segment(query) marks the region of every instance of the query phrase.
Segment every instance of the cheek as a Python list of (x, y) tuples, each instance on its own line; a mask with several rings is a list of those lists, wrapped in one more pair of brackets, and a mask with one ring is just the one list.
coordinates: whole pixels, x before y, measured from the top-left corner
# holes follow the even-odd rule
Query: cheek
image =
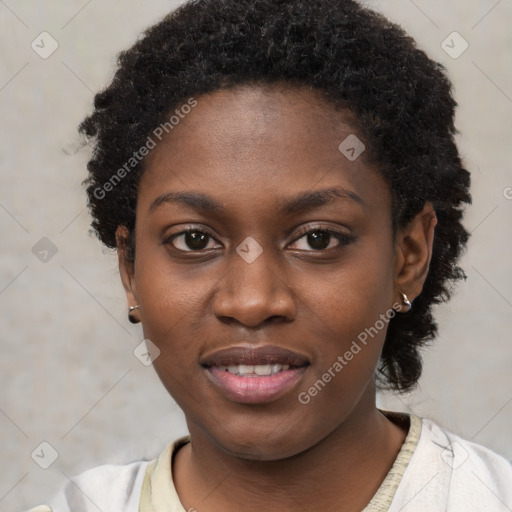
[(171, 387), (179, 387), (180, 382), (187, 381), (197, 365), (197, 346), (205, 334), (199, 330), (201, 321), (205, 318), (205, 303), (209, 287), (208, 279), (195, 279), (188, 273), (165, 262), (150, 261), (140, 257), (139, 268), (136, 268), (137, 284), (137, 297), (142, 307), (141, 314), (144, 337), (152, 341), (160, 351), (160, 355), (154, 362), (154, 367), (168, 390), (174, 396), (179, 389), (171, 390)]
[(190, 391), (199, 385), (194, 382), (198, 377), (197, 347), (200, 346), (205, 337), (205, 330), (200, 328), (205, 315), (205, 307), (209, 286), (208, 279), (192, 279), (189, 273), (177, 269), (167, 263), (157, 265), (153, 259), (152, 264), (145, 265), (141, 257), (141, 270), (137, 277), (137, 288), (138, 298), (143, 307), (141, 315), (144, 337), (152, 341), (160, 351), (159, 356), (153, 361), (153, 366), (163, 385), (179, 406), (188, 411), (191, 400)]
[(187, 317), (191, 317), (203, 308), (208, 296), (208, 291), (211, 287), (215, 277), (215, 272), (203, 271), (199, 276), (197, 266), (184, 264), (180, 265), (172, 264), (164, 249), (158, 247), (152, 250), (142, 251), (137, 256), (135, 272), (136, 278), (137, 297), (143, 308), (143, 324), (157, 331), (171, 330), (174, 326), (178, 327), (188, 323)]
[(336, 399), (336, 393), (346, 397), (352, 395), (346, 391), (351, 388), (356, 395), (373, 374), (378, 363), (389, 321), (395, 315), (391, 308), (393, 293), (393, 262), (391, 247), (383, 247), (376, 239), (372, 244), (362, 247), (340, 268), (322, 273), (317, 272), (314, 276), (305, 273), (299, 294), (303, 299), (302, 304), (309, 319), (306, 323), (309, 327), (316, 325), (315, 333), (322, 342), (315, 350), (316, 371), (309, 384), (325, 376), (329, 390), (320, 401)]
[(371, 247), (362, 247), (358, 250), (342, 265), (337, 268), (318, 270), (313, 273), (303, 272), (301, 276), (300, 287), (297, 291), (298, 296), (302, 297), (301, 302), (313, 311), (326, 325), (334, 333), (339, 333), (342, 339), (346, 339), (347, 335), (356, 336), (359, 331), (373, 324), (391, 306), (393, 294), (393, 261), (391, 251), (386, 248), (380, 250), (377, 242), (373, 242)]

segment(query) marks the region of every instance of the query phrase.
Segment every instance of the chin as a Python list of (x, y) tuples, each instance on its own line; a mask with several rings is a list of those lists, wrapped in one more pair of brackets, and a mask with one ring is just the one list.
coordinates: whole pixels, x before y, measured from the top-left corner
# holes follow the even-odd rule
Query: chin
[(280, 460), (292, 457), (306, 450), (315, 444), (316, 440), (311, 439), (309, 443), (307, 439), (303, 439), (295, 427), (292, 434), (288, 430), (278, 435), (273, 435), (279, 427), (270, 430), (266, 429), (259, 430), (255, 428), (250, 429), (242, 428), (236, 431), (230, 430), (224, 430), (214, 433), (210, 432), (208, 436), (216, 445), (220, 449), (230, 456), (236, 457), (247, 460), (262, 461), (267, 461)]

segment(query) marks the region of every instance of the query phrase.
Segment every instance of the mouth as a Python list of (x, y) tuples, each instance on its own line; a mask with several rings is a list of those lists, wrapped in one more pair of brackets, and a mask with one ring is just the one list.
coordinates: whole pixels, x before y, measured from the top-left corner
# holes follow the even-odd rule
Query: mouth
[(217, 351), (204, 357), (201, 361), (201, 365), (205, 371), (208, 378), (225, 397), (233, 401), (241, 403), (262, 403), (275, 401), (295, 386), (311, 363), (307, 357), (284, 348), (276, 346), (267, 345), (259, 347), (237, 346)]

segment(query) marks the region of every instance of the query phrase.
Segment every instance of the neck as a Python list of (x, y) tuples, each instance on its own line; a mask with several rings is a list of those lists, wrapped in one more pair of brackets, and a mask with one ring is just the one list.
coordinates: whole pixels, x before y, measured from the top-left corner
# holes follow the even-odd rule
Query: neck
[(180, 450), (176, 456), (173, 472), (176, 489), (185, 508), (205, 512), (222, 510), (227, 512), (232, 510), (248, 512), (272, 509), (282, 512), (305, 510), (332, 510), (359, 511), (370, 501), (391, 467), (404, 441), (407, 432), (393, 423), (377, 410), (373, 401), (373, 407), (355, 411), (329, 435), (312, 447), (295, 456), (273, 461), (249, 460), (226, 454), (198, 429), (190, 428), (192, 441)]

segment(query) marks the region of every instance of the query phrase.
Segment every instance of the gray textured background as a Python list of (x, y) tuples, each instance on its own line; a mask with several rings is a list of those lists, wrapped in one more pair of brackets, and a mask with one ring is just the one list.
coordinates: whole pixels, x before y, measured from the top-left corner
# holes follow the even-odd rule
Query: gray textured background
[[(90, 110), (93, 94), (112, 78), (115, 55), (134, 41), (138, 33), (181, 2), (164, 1), (0, 0), (0, 230), (1, 262), (0, 271), (1, 355), (0, 436), (1, 440), (0, 511), (16, 511), (36, 504), (75, 473), (101, 463), (120, 463), (156, 455), (167, 441), (186, 432), (183, 416), (151, 370), (136, 359), (132, 352), (142, 339), (141, 329), (127, 323), (125, 299), (118, 276), (115, 256), (105, 251), (89, 232), (90, 221), (81, 182), (85, 175), (86, 151), (77, 152), (79, 141), (75, 127)], [(453, 81), (458, 108), (459, 146), (467, 167), (472, 171), (474, 205), (468, 210), (466, 225), (473, 235), (462, 262), (469, 279), (460, 285), (451, 303), (439, 308), (440, 335), (433, 347), (425, 352), (425, 371), (418, 392), (398, 398), (382, 396), (380, 403), (389, 408), (410, 410), (433, 419), (469, 439), (488, 446), (512, 459), (510, 428), (512, 416), (511, 348), (512, 306), (512, 227), (512, 175), (509, 155), (512, 106), (511, 47), (512, 0), (479, 0), (370, 0), (365, 3), (385, 12), (391, 19), (403, 25), (431, 57), (445, 64)], [(469, 43), (469, 48), (455, 60), (444, 51), (440, 43), (455, 30)], [(30, 456), (43, 440), (51, 444), (60, 456), (44, 471)], [(44, 60), (30, 46), (46, 30), (60, 44), (56, 52)], [(32, 248), (49, 249), (42, 237), (49, 238), (58, 251), (42, 262)], [(36, 449), (34, 459), (48, 463), (49, 449)]]

